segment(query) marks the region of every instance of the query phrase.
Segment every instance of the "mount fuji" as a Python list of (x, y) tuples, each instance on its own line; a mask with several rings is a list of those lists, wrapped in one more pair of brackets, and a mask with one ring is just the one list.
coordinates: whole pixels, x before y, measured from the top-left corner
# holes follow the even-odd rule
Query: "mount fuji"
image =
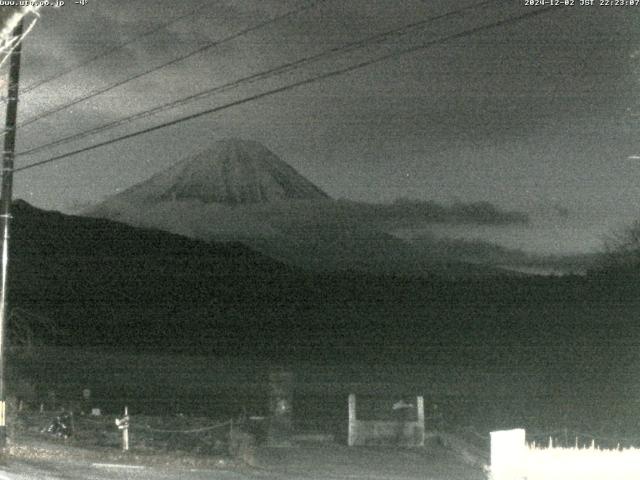
[[(88, 216), (122, 222), (133, 226), (156, 229), (204, 241), (238, 241), (277, 260), (316, 271), (354, 270), (375, 273), (432, 274), (435, 270), (447, 274), (481, 274), (494, 273), (488, 265), (478, 266), (453, 258), (434, 263), (432, 259), (427, 260), (410, 242), (394, 236), (384, 223), (423, 221), (441, 221), (443, 216), (468, 216), (466, 209), (447, 209), (436, 204), (382, 206), (343, 200), (334, 200), (260, 143), (253, 141), (231, 139), (219, 141), (205, 151), (181, 161), (145, 181), (107, 199), (84, 213)], [(410, 209), (411, 219), (403, 218)]]
[(162, 172), (116, 196), (117, 201), (124, 201), (134, 204), (155, 204), (168, 201), (198, 201), (208, 204), (241, 205), (267, 203), (282, 200), (300, 200), (329, 199), (327, 195), (261, 144), (257, 142), (234, 139), (218, 141), (209, 149), (194, 156), (181, 161)]

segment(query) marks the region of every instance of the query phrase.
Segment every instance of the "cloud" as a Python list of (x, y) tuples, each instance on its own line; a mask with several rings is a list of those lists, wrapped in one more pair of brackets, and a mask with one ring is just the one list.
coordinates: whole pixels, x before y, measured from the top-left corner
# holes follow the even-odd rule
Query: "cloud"
[(354, 220), (358, 218), (365, 221), (376, 221), (386, 223), (408, 224), (423, 223), (458, 224), (487, 225), (497, 226), (508, 225), (525, 225), (529, 223), (529, 216), (523, 212), (503, 210), (488, 202), (457, 202), (450, 205), (445, 205), (432, 201), (428, 201), (400, 198), (390, 204), (372, 204), (355, 202), (339, 201), (345, 206), (344, 213), (353, 216)]
[[(389, 204), (376, 204), (343, 200), (303, 200), (291, 202), (287, 201), (238, 206), (226, 206), (218, 204), (203, 204), (198, 202), (182, 206), (183, 210), (191, 212), (182, 216), (183, 221), (197, 228), (207, 225), (210, 234), (215, 234), (217, 230), (223, 230), (227, 233), (238, 231), (270, 234), (275, 231), (286, 232), (312, 232), (318, 229), (334, 232), (338, 231), (391, 233), (400, 229), (420, 229), (433, 225), (486, 226), (525, 225), (529, 224), (529, 218), (525, 213), (513, 211), (504, 211), (487, 202), (459, 203), (444, 205), (436, 202), (401, 199)], [(158, 204), (156, 218), (175, 217), (175, 212), (168, 214), (165, 210), (170, 204)], [(123, 210), (121, 204), (116, 210)]]

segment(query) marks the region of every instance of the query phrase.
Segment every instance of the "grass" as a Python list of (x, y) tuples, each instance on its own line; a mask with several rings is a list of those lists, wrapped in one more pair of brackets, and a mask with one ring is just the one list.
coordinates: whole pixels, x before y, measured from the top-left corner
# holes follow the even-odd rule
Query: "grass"
[(97, 417), (73, 416), (73, 434), (68, 438), (59, 438), (42, 432), (59, 412), (23, 412), (17, 415), (17, 423), (10, 442), (10, 453), (17, 458), (66, 459), (72, 458), (94, 462), (120, 462), (172, 467), (228, 467), (238, 464), (229, 454), (229, 428), (227, 424), (215, 429), (193, 433), (180, 433), (213, 424), (213, 419), (192, 417), (174, 417), (138, 416), (132, 423), (130, 431), (130, 451), (123, 452), (121, 446), (121, 433), (115, 425), (115, 416), (109, 415)]

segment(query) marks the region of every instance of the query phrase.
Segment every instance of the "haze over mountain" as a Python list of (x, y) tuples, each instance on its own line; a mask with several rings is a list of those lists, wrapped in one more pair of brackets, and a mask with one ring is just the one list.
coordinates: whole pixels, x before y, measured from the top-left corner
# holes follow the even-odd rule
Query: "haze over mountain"
[(333, 199), (261, 144), (249, 140), (229, 139), (216, 142), (212, 147), (192, 157), (185, 158), (169, 168), (87, 210), (85, 215), (123, 222), (135, 226), (159, 229), (203, 240), (227, 240), (240, 241), (276, 259), (314, 270), (356, 270), (379, 273), (431, 274), (494, 274), (496, 265), (519, 263), (513, 259), (519, 255), (529, 263), (530, 257), (515, 250), (478, 248), (471, 242), (451, 242), (451, 248), (442, 248), (447, 239), (423, 236), (414, 242), (396, 235), (396, 231), (440, 225), (528, 226), (529, 218), (523, 212), (503, 211), (486, 202), (458, 203), (448, 206), (433, 202), (402, 199), (390, 204), (375, 204)]

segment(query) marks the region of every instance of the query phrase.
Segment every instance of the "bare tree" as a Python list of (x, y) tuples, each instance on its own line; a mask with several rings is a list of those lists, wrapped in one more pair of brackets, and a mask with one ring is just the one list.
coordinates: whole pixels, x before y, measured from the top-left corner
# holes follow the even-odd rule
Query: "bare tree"
[(636, 271), (640, 272), (640, 220), (636, 220), (630, 225), (620, 230), (611, 233), (604, 241), (604, 250), (600, 264), (600, 268), (605, 270), (626, 271)]

